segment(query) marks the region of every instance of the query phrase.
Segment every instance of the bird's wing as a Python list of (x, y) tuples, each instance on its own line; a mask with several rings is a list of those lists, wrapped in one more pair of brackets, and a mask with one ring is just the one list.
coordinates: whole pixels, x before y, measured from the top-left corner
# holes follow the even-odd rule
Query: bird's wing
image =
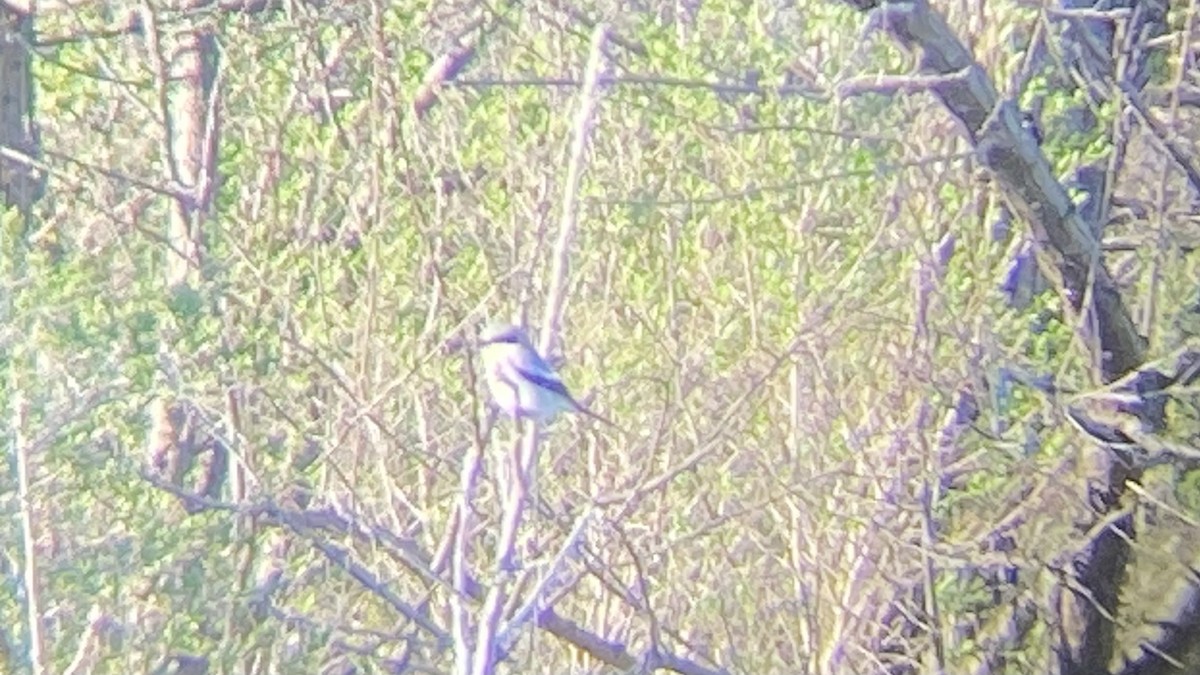
[(511, 366), (518, 376), (537, 386), (552, 392), (563, 398), (575, 410), (594, 418), (623, 432), (621, 428), (610, 420), (592, 411), (578, 402), (569, 392), (555, 371), (535, 351), (531, 350), (525, 355), (527, 360), (519, 365), (515, 364)]
[(539, 387), (549, 390), (574, 402), (574, 400), (559, 377), (552, 372), (541, 368), (528, 368), (520, 366), (513, 366), (519, 376), (524, 378)]

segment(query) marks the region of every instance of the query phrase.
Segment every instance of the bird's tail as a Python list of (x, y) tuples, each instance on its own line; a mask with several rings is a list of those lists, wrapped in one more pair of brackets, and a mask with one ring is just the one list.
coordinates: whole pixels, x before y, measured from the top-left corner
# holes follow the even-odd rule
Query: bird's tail
[(599, 421), (620, 431), (624, 432), (624, 429), (609, 419), (589, 409), (578, 402), (574, 402), (577, 411)]

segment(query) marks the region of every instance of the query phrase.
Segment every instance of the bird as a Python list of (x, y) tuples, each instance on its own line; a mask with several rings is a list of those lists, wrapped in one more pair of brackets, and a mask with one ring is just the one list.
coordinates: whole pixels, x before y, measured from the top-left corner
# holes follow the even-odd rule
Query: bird
[(560, 412), (577, 412), (614, 427), (617, 425), (579, 403), (570, 393), (557, 373), (538, 353), (531, 343), (524, 329), (512, 324), (495, 323), (486, 327), (480, 334), (479, 351), (485, 370), (485, 376), (494, 402), (506, 414), (514, 419), (527, 418), (539, 422), (549, 421)]

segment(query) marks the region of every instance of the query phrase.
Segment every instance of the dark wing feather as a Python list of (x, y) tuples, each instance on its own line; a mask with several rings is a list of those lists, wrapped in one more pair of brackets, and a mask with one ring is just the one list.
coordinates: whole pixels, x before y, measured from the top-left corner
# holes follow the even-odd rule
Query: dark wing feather
[(560, 379), (553, 377), (549, 377), (542, 373), (532, 371), (518, 367), (514, 367), (519, 375), (538, 386), (556, 393), (574, 402), (573, 398)]
[(604, 417), (593, 412), (574, 399), (560, 379), (548, 376), (544, 373), (532, 371), (518, 367), (515, 367), (516, 371), (520, 376), (541, 387), (554, 392), (563, 397), (578, 411), (620, 430), (616, 424)]

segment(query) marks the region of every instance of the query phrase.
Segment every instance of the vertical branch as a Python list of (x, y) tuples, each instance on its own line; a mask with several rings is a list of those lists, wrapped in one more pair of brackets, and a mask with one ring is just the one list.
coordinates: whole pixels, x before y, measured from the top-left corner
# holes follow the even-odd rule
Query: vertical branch
[[(16, 149), (28, 157), (40, 157), (39, 143), (33, 119), (33, 89), (31, 64), (27, 47), (33, 40), (33, 16), (8, 3), (0, 3), (0, 147)], [(33, 204), (41, 195), (44, 188), (43, 178), (34, 167), (7, 159), (0, 159), (0, 207), (17, 206), (28, 228)]]
[(938, 498), (939, 487), (936, 482), (936, 477), (928, 475), (924, 478), (920, 493), (922, 537), (922, 569), (924, 592), (924, 609), (933, 646), (935, 665), (934, 673), (946, 673), (946, 653), (943, 627), (938, 603), (937, 592), (938, 571), (933, 556), (937, 543), (937, 531), (934, 516), (934, 505)]
[(177, 253), (168, 259), (167, 278), (169, 288), (193, 284), (197, 279), (201, 256), (200, 221), (203, 215), (198, 193), (203, 173), (202, 158), (203, 113), (205, 98), (201, 82), (203, 52), (212, 39), (211, 35), (186, 32), (181, 35), (168, 69), (169, 82), (179, 84), (169, 87), (167, 122), (173, 172), (180, 185), (190, 196), (190, 200), (176, 200), (171, 206), (168, 227), (168, 240)]
[(486, 595), (478, 624), (475, 649), (470, 675), (491, 675), (496, 671), (495, 662), (499, 654), (496, 643), (503, 611), (508, 595), (511, 575), (506, 574), (498, 577)]
[(472, 574), (469, 566), (473, 508), (476, 489), (482, 469), (483, 444), (478, 438), (470, 447), (464, 460), (460, 475), (460, 491), (456, 517), (451, 519), (454, 530), (453, 555), (451, 561), (451, 580), (454, 592), (450, 599), (453, 639), (456, 659), (455, 674), (460, 675), (471, 675), (473, 662), (473, 645), (471, 634), (470, 606), (473, 596)]
[[(539, 348), (542, 353), (547, 353), (560, 325), (567, 287), (570, 251), (578, 221), (578, 194), (599, 96), (600, 80), (604, 70), (604, 50), (608, 33), (607, 26), (601, 25), (594, 31), (584, 80), (580, 93), (580, 102), (575, 121), (571, 153), (568, 163), (559, 234), (554, 250), (551, 276)], [(516, 450), (507, 458), (505, 475), (501, 485), (505, 492), (501, 520), (501, 532), (496, 545), (496, 559), (501, 572), (513, 572), (518, 564), (516, 557), (517, 537), (535, 480), (538, 445), (538, 425), (530, 420)], [(496, 642), (510, 589), (509, 574), (499, 576), (486, 596), (475, 636), (474, 655), (469, 664), (469, 672), (480, 675), (493, 673), (499, 653)], [(465, 658), (460, 653), (459, 672), (464, 673)]]
[(201, 155), (202, 113), (204, 97), (200, 87), (202, 36), (192, 33), (184, 33), (168, 66), (169, 83), (179, 82), (177, 86), (168, 85), (169, 91), (166, 121), (171, 153), (172, 175), (192, 198), (175, 200), (170, 209), (167, 238), (176, 255), (168, 256), (167, 283), (169, 288), (193, 285), (197, 278), (201, 253), (199, 240), (201, 212), (195, 191), (199, 184), (201, 173)]
[(605, 69), (604, 50), (608, 37), (608, 27), (600, 23), (593, 32), (590, 54), (580, 95), (566, 179), (558, 237), (553, 254), (553, 265), (539, 348), (543, 354), (548, 353), (554, 338), (558, 333), (566, 293), (570, 251), (578, 223), (578, 194), (600, 93), (600, 81)]
[(503, 492), (500, 536), (496, 544), (496, 557), (498, 569), (509, 571), (517, 569), (516, 552), (517, 535), (523, 517), (524, 505), (530, 490), (530, 479), (532, 475), (532, 468), (526, 465), (525, 458), (535, 456), (537, 452), (525, 450), (529, 447), (537, 448), (538, 428), (536, 422), (528, 421), (525, 433), (511, 450), (506, 452), (500, 463), (501, 478), (500, 482)]
[(218, 72), (218, 57), (213, 29), (209, 26), (200, 26), (179, 32), (168, 51), (153, 11), (147, 6), (143, 12), (143, 23), (155, 72), (159, 101), (165, 125), (164, 164), (166, 179), (187, 196), (173, 201), (167, 226), (167, 238), (171, 251), (166, 271), (166, 281), (169, 289), (192, 285), (197, 279), (202, 253), (201, 223), (207, 211), (215, 185), (214, 172), (219, 118), (215, 95)]
[(243, 421), (241, 413), (242, 389), (234, 384), (226, 388), (225, 430), (230, 444), (226, 451), (238, 459), (233, 463), (231, 487), (231, 498), (234, 503), (241, 504), (248, 497), (247, 486), (247, 472), (252, 469), (249, 465), (249, 457), (247, 453), (250, 449), (249, 445), (241, 443), (246, 431), (243, 427)]
[[(41, 623), (42, 611), (40, 579), (36, 545), (40, 527), (32, 493), (31, 445), (26, 433), (28, 404), (10, 369), (8, 386), (11, 410), (11, 448), (15, 463), (18, 505), (23, 540), (22, 583), (24, 589), (27, 630), (27, 653), (32, 675), (42, 675), (46, 672), (45, 641)], [(26, 46), (33, 41), (33, 15), (7, 3), (0, 3), (0, 148), (13, 148), (30, 157), (40, 156), (33, 118), (33, 88), (30, 58)], [(21, 240), (3, 242), (3, 248), (11, 251), (13, 280), (18, 281), (26, 272), (24, 259), (25, 237), (32, 224), (32, 205), (40, 196), (44, 186), (31, 166), (0, 157), (0, 210), (14, 205), (20, 210), (22, 231), (0, 233), (0, 237), (17, 234)], [(2, 293), (0, 300), (0, 325), (8, 324), (13, 303), (12, 293)], [(17, 662), (4, 636), (0, 635), (1, 662)]]
[[(486, 595), (477, 628), (472, 674), (477, 675), (491, 674), (494, 670), (494, 662), (498, 655), (496, 641), (502, 619), (502, 612), (507, 603), (510, 581), (519, 564), (516, 553), (518, 534), (526, 506), (530, 502), (529, 495), (534, 471), (524, 463), (525, 456), (535, 456), (538, 443), (538, 424), (530, 419), (522, 436), (500, 462), (502, 498), (501, 531), (496, 543), (497, 568), (501, 571)], [(533, 448), (532, 453), (523, 452), (527, 448)]]
[[(167, 254), (164, 281), (168, 293), (198, 286), (202, 249), (201, 222), (207, 212), (215, 184), (214, 173), (218, 128), (217, 83), (218, 67), (215, 35), (210, 25), (189, 28), (167, 38), (150, 3), (144, 2), (140, 13), (155, 83), (158, 107), (165, 125), (160, 149), (163, 171), (168, 184), (180, 195), (171, 201), (166, 229)], [(186, 419), (191, 411), (189, 403), (164, 397), (151, 403), (152, 445), (158, 448), (176, 448), (181, 455), (170, 480), (178, 483), (192, 462), (194, 450), (173, 418)], [(206, 494), (215, 494), (227, 478), (229, 448), (220, 443), (213, 443), (208, 472), (202, 488)], [(191, 0), (192, 7), (204, 3)]]
[[(479, 416), (474, 416), (474, 440), (467, 448), (460, 471), (460, 490), (457, 502), (448, 520), (443, 542), (430, 560), (430, 569), (440, 575), (449, 564), (449, 580), (453, 593), (448, 597), (451, 625), (450, 636), (455, 658), (454, 673), (458, 675), (470, 675), (473, 657), (470, 608), (477, 591), (470, 567), (470, 537), (476, 488), (482, 471), (482, 460), (486, 437)], [(476, 369), (472, 350), (466, 349), (464, 375), (472, 392), (478, 388), (474, 376)], [(419, 423), (424, 426), (424, 415), (419, 413)]]
[[(1162, 165), (1156, 190), (1153, 226), (1156, 243), (1150, 270), (1150, 281), (1147, 285), (1140, 332), (1153, 344), (1155, 319), (1161, 300), (1159, 293), (1168, 247), (1165, 217), (1169, 196), (1170, 166), (1165, 159), (1160, 158)], [(1167, 127), (1173, 129), (1178, 128), (1180, 101), (1180, 93), (1184, 86), (1184, 79), (1191, 69), (1187, 66), (1190, 59), (1185, 51), (1191, 49), (1198, 3), (1188, 2), (1179, 44), (1186, 46), (1180, 48), (1177, 65), (1170, 84)], [(1142, 68), (1135, 68), (1135, 77), (1148, 79), (1148, 73)], [(1133, 60), (1145, 65), (1145, 52), (1139, 52)], [(1131, 31), (1134, 37), (1140, 37), (1140, 31)], [(1134, 51), (1132, 47), (1127, 51)]]
[[(934, 672), (941, 673), (946, 671), (945, 633), (938, 604), (938, 569), (933, 557), (938, 543), (938, 529), (934, 513), (936, 504), (940, 496), (940, 460), (944, 455), (941, 448), (931, 449), (929, 440), (933, 409), (927, 398), (920, 402), (914, 425), (916, 446), (920, 449), (924, 475), (918, 497), (921, 511), (921, 557), (924, 612), (928, 632), (933, 646)], [(931, 312), (939, 309), (941, 286), (954, 246), (954, 237), (948, 232), (932, 249), (929, 255), (918, 255), (915, 283), (917, 313), (913, 351), (917, 359), (920, 382), (931, 382), (935, 380), (933, 361), (937, 345), (936, 332), (930, 329)]]
[[(213, 461), (210, 466), (207, 496), (214, 499), (219, 497), (219, 488), (222, 478), (218, 472), (224, 472), (230, 476), (230, 497), (234, 504), (244, 504), (248, 496), (247, 485), (249, 443), (242, 442), (245, 437), (242, 418), (241, 389), (238, 385), (229, 385), (225, 392), (225, 410), (223, 416), (224, 439), (214, 438), (212, 442)], [(254, 591), (252, 576), (252, 565), (258, 554), (257, 530), (254, 516), (247, 514), (237, 514), (234, 519), (230, 540), (232, 554), (238, 557), (236, 587), (238, 595), (245, 596)], [(262, 622), (256, 616), (251, 623), (251, 618), (242, 612), (240, 607), (232, 606), (227, 610), (222, 640), (228, 645), (236, 644), (237, 636), (252, 632)], [(234, 458), (233, 463), (217, 461), (220, 457)], [(225, 340), (230, 340), (228, 325)]]
[(18, 496), (23, 543), (23, 572), (22, 579), (25, 593), (26, 617), (28, 628), (28, 652), (32, 675), (42, 675), (46, 673), (44, 636), (41, 627), (42, 612), (36, 542), (41, 529), (32, 493), (30, 445), (25, 433), (27, 423), (28, 404), (21, 389), (10, 381), (12, 388), (12, 433), (13, 453), (15, 457), (18, 488)]

